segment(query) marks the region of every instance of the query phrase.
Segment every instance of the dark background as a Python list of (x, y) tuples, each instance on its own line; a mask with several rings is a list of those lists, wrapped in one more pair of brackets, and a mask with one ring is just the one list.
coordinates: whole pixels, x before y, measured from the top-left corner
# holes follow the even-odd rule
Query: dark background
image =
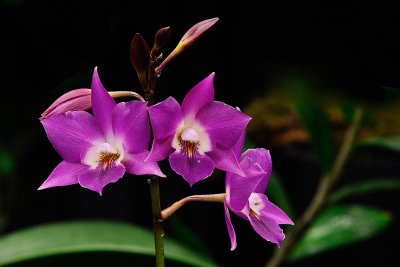
[[(181, 101), (187, 90), (215, 70), (216, 98), (231, 105), (243, 107), (255, 96), (261, 95), (281, 72), (292, 70), (317, 77), (321, 90), (334, 90), (374, 103), (382, 101), (384, 96), (382, 86), (400, 87), (399, 35), (400, 19), (396, 7), (366, 1), (316, 5), (310, 2), (267, 1), (247, 1), (235, 2), (227, 1), (221, 6), (209, 1), (183, 1), (178, 3), (166, 1), (18, 1), (18, 5), (0, 5), (0, 145), (12, 151), (17, 160), (17, 170), (11, 182), (4, 182), (1, 188), (7, 196), (6, 208), (10, 216), (6, 232), (41, 223), (63, 220), (96, 218), (122, 220), (151, 227), (150, 200), (145, 177), (127, 177), (105, 188), (103, 197), (77, 186), (35, 191), (61, 159), (48, 141), (38, 119), (41, 113), (62, 93), (80, 87), (89, 88), (93, 67), (98, 66), (101, 79), (108, 91), (131, 90), (141, 92), (136, 75), (129, 62), (129, 46), (133, 35), (139, 31), (151, 45), (156, 29), (171, 25), (172, 37), (166, 51), (171, 51), (188, 28), (199, 21), (218, 16), (221, 20), (197, 45), (170, 64), (159, 79), (157, 99), (162, 100), (171, 95)], [(272, 252), (273, 246), (259, 237), (252, 229), (248, 222), (233, 218), (238, 237), (238, 248), (233, 252), (229, 252), (229, 240), (224, 219), (222, 206), (211, 204), (190, 204), (176, 215), (197, 233), (219, 263), (224, 266), (261, 266)], [(294, 266), (312, 266), (346, 264), (370, 266), (395, 266), (400, 263), (395, 254), (399, 237), (399, 224), (397, 219), (390, 229), (371, 240), (302, 261)], [(298, 212), (305, 208), (317, 183), (319, 172), (314, 156), (309, 149), (294, 150), (298, 156), (293, 156), (293, 148), (282, 147), (273, 152), (275, 169), (281, 176)], [(161, 193), (163, 207), (189, 194), (221, 192), (224, 188), (222, 173), (217, 173), (214, 178), (197, 184), (191, 190), (185, 182), (170, 171), (168, 164), (162, 164), (169, 178), (162, 182)], [(397, 174), (399, 156), (376, 150), (351, 163), (347, 173), (356, 180), (374, 170), (377, 174)], [(393, 211), (400, 211), (392, 195), (377, 194), (354, 200)], [(167, 222), (167, 239), (170, 230)]]

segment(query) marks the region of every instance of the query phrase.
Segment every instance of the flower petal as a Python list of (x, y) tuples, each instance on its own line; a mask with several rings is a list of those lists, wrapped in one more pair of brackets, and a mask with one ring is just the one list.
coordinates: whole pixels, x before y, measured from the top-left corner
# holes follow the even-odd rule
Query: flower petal
[[(272, 172), (272, 162), (270, 154), (268, 150), (263, 148), (258, 148), (256, 149), (249, 149), (245, 152), (243, 154), (241, 158), (241, 160), (247, 158), (251, 159), (252, 163), (254, 164), (258, 164), (266, 174), (257, 186), (254, 192), (259, 193), (264, 193), (266, 189), (268, 183)], [(244, 167), (241, 164), (242, 168)]]
[(231, 251), (235, 250), (236, 246), (237, 246), (236, 237), (235, 231), (232, 224), (228, 207), (225, 199), (224, 202), (225, 219), (227, 227), (231, 242)]
[(212, 103), (204, 106), (198, 113), (196, 118), (206, 130), (210, 136), (211, 139), (215, 140), (216, 144), (225, 149), (230, 149), (236, 144), (238, 140), (245, 130), (245, 129), (251, 118), (245, 114), (234, 108), (224, 103), (216, 101)]
[(142, 101), (131, 101), (127, 103), (120, 103), (115, 106), (113, 110), (112, 117), (112, 123), (115, 137), (122, 140), (127, 152), (133, 154), (137, 153), (142, 152), (147, 149), (150, 139), (150, 130), (147, 112), (147, 103)]
[(94, 70), (93, 75), (91, 89), (92, 87), (92, 93), (91, 97), (93, 114), (97, 121), (101, 127), (105, 136), (108, 137), (112, 132), (112, 112), (114, 107), (116, 103), (112, 97), (108, 93), (102, 84), (99, 77), (97, 67)]
[(233, 148), (232, 148), (237, 159), (240, 159), (241, 156), (243, 151), (245, 141), (246, 133), (244, 130), (243, 132), (236, 143)]
[(127, 172), (134, 175), (146, 175), (144, 174), (152, 175), (156, 175), (162, 177), (166, 177), (162, 172), (159, 167), (157, 163), (158, 162), (145, 162), (146, 157), (149, 155), (149, 151), (145, 151), (140, 153), (134, 154), (128, 154), (122, 163), (123, 163), (125, 167)]
[(262, 194), (257, 194), (258, 196), (262, 201), (263, 208), (259, 211), (263, 214), (261, 215), (264, 216), (274, 220), (277, 224), (288, 224), (292, 225), (294, 224), (292, 220), (288, 217), (286, 213), (277, 206), (271, 202), (269, 200), (266, 195)]
[(192, 158), (188, 158), (188, 156), (183, 152), (177, 152), (177, 151), (169, 156), (169, 160), (171, 168), (178, 174), (182, 176), (191, 186), (195, 183), (206, 178), (211, 175), (215, 166), (213, 161), (206, 155), (196, 154), (196, 156)]
[(243, 176), (245, 175), (239, 164), (235, 155), (232, 149), (222, 150), (224, 149), (216, 149), (206, 153), (214, 162), (216, 168), (229, 172), (232, 172), (237, 174)]
[[(254, 191), (257, 186), (266, 174), (257, 164), (253, 164), (248, 168), (243, 168), (245, 175), (244, 177), (233, 173), (228, 172), (226, 176), (226, 191), (228, 195), (229, 205), (233, 210), (238, 212), (243, 210), (243, 209), (248, 202), (250, 196)], [(242, 159), (241, 166), (244, 165)], [(250, 161), (248, 158), (244, 159)]]
[(149, 114), (154, 136), (154, 138), (158, 140), (162, 140), (174, 135), (177, 129), (179, 124), (183, 121), (183, 118), (181, 108), (179, 104), (173, 97), (170, 97), (165, 100), (159, 103), (148, 108)]
[(283, 231), (277, 223), (272, 219), (268, 217), (262, 215), (258, 216), (250, 212), (248, 217), (251, 224), (255, 231), (262, 237), (266, 240), (271, 242), (277, 244), (279, 248), (281, 243), (285, 238)]
[(81, 153), (85, 151), (94, 144), (100, 142), (104, 142), (104, 138), (99, 126), (91, 114), (83, 111), (76, 111), (72, 112), (68, 112), (64, 114), (59, 114), (40, 121), (44, 127), (50, 141), (54, 147), (64, 160), (75, 163), (79, 163), (81, 159), (80, 158)]
[(41, 115), (41, 119), (48, 118), (55, 115), (69, 111), (81, 111), (89, 109), (91, 106), (91, 89), (76, 89), (66, 93), (60, 97), (50, 105), (50, 107), (45, 110)]
[(62, 161), (53, 171), (43, 184), (37, 189), (40, 190), (53, 187), (64, 186), (70, 185), (79, 183), (78, 182), (78, 174), (88, 168), (87, 166), (81, 164), (73, 163), (65, 161)]
[(125, 168), (122, 164), (119, 164), (103, 169), (99, 167), (95, 169), (89, 168), (82, 172), (80, 174), (78, 178), (79, 184), (83, 187), (89, 189), (98, 193), (102, 196), (103, 187), (110, 183), (113, 183), (117, 181), (122, 178), (125, 172)]
[(214, 99), (214, 89), (213, 82), (215, 74), (214, 72), (207, 77), (199, 83), (192, 88), (186, 95), (183, 101), (182, 106), (182, 111), (185, 117), (195, 117), (199, 110), (205, 105), (212, 102)]
[(171, 145), (172, 139), (174, 137), (171, 137), (167, 139), (159, 144), (154, 138), (150, 153), (146, 159), (145, 160), (146, 162), (159, 161), (166, 159), (170, 154), (174, 152), (174, 150)]

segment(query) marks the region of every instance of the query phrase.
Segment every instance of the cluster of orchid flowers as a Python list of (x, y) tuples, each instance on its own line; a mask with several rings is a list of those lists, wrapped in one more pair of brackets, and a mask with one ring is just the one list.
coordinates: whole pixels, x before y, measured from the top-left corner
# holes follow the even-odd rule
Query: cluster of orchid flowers
[[(171, 168), (188, 182), (190, 186), (210, 176), (215, 168), (226, 171), (226, 180), (225, 193), (218, 194), (217, 201), (224, 203), (226, 222), (231, 241), (231, 250), (236, 249), (236, 235), (231, 222), (229, 210), (243, 219), (249, 220), (255, 231), (265, 239), (279, 246), (285, 237), (279, 224), (293, 224), (290, 218), (278, 207), (268, 200), (265, 191), (273, 168), (269, 151), (263, 148), (249, 149), (242, 154), (246, 128), (251, 118), (238, 109), (214, 100), (213, 72), (188, 92), (181, 105), (172, 97), (151, 106), (143, 99), (117, 103), (114, 99), (118, 97), (120, 92), (107, 92), (100, 80), (97, 68), (94, 68), (91, 89), (79, 89), (68, 92), (55, 101), (42, 115), (41, 122), (50, 141), (63, 160), (53, 171), (39, 189), (78, 184), (101, 195), (104, 187), (121, 179), (126, 172), (133, 175), (154, 175), (165, 178), (157, 163), (168, 158)], [(212, 20), (208, 20), (192, 27), (192, 35), (200, 36), (211, 26), (205, 27)], [(163, 212), (165, 219), (171, 213)], [(141, 77), (136, 64), (134, 64), (140, 79)], [(147, 149), (152, 140), (151, 150)], [(194, 39), (186, 37), (188, 42)], [(172, 58), (178, 53), (172, 52)], [(141, 80), (142, 85), (148, 81)], [(92, 113), (87, 112), (91, 107)]]

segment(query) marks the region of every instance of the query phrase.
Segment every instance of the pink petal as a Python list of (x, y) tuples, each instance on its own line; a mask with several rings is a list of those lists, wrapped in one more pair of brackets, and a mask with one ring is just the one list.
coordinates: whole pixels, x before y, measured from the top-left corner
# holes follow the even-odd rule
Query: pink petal
[(50, 105), (50, 107), (45, 110), (41, 115), (41, 119), (48, 118), (55, 115), (69, 111), (81, 111), (89, 109), (91, 106), (91, 89), (76, 89), (66, 93), (60, 97)]
[(265, 173), (265, 175), (258, 185), (254, 191), (254, 192), (259, 193), (264, 193), (268, 184), (270, 176), (272, 172), (272, 160), (270, 154), (268, 150), (263, 148), (259, 148), (255, 149), (249, 149), (242, 155), (241, 160), (247, 158), (251, 159), (252, 164), (258, 164), (262, 169)]
[(146, 162), (159, 161), (166, 159), (170, 154), (174, 152), (174, 150), (171, 146), (172, 138), (174, 137), (170, 137), (160, 143), (157, 142), (157, 140), (153, 140), (152, 148), (151, 149), (150, 153), (146, 159), (145, 160)]
[(125, 172), (125, 167), (121, 164), (116, 165), (103, 169), (100, 167), (93, 169), (89, 168), (79, 174), (78, 180), (80, 185), (85, 188), (89, 189), (98, 193), (102, 195), (103, 188), (109, 183), (113, 183), (117, 181), (122, 178)]
[(176, 151), (169, 156), (169, 160), (171, 168), (178, 174), (182, 176), (191, 186), (195, 183), (206, 178), (211, 175), (213, 171), (215, 166), (213, 161), (207, 155), (203, 155), (197, 154), (193, 158), (189, 158), (185, 153)]
[(148, 108), (151, 123), (153, 130), (154, 138), (157, 140), (163, 140), (174, 135), (176, 131), (178, 126), (183, 120), (181, 108), (178, 102), (174, 98), (170, 97), (165, 100), (159, 103)]
[(59, 114), (43, 120), (41, 122), (44, 127), (50, 141), (54, 147), (64, 160), (75, 163), (80, 163), (81, 160), (80, 155), (83, 153), (96, 142), (104, 142), (104, 138), (99, 126), (91, 114), (83, 111), (75, 111), (73, 112), (68, 112), (64, 114)]
[(216, 101), (203, 107), (198, 113), (196, 118), (200, 123), (206, 130), (210, 137), (216, 144), (225, 149), (229, 149), (233, 147), (237, 142), (245, 130), (247, 125), (251, 119), (250, 117), (234, 108), (221, 102)]
[(250, 212), (248, 217), (251, 224), (254, 230), (262, 237), (266, 240), (276, 244), (280, 246), (281, 242), (285, 239), (285, 234), (284, 236), (283, 231), (280, 227), (277, 222), (270, 218), (262, 215), (261, 216), (257, 216)]
[(76, 184), (78, 183), (78, 174), (88, 168), (87, 166), (81, 164), (66, 162), (68, 161), (62, 161), (53, 171), (43, 184), (37, 189), (40, 190), (53, 187), (64, 186)]
[[(248, 202), (249, 197), (254, 191), (257, 186), (266, 174), (260, 167), (259, 165), (253, 164), (250, 168), (243, 168), (245, 175), (244, 177), (233, 173), (228, 172), (226, 176), (226, 187), (229, 188), (229, 205), (233, 210), (238, 212), (242, 211), (245, 206)], [(244, 163), (241, 161), (241, 165)]]
[(239, 159), (241, 157), (243, 150), (245, 142), (246, 133), (244, 130), (243, 132), (236, 143), (233, 148), (232, 148), (237, 159)]
[(91, 97), (93, 114), (97, 121), (101, 127), (105, 136), (108, 136), (112, 131), (112, 112), (114, 107), (116, 103), (112, 97), (108, 93), (102, 84), (99, 77), (97, 67), (94, 70), (92, 81), (92, 93)]
[(206, 153), (214, 162), (216, 168), (229, 172), (231, 172), (244, 176), (244, 173), (240, 166), (234, 153), (232, 149), (222, 150), (224, 149), (216, 149)]
[(158, 162), (145, 162), (146, 157), (149, 155), (149, 151), (145, 151), (140, 153), (134, 154), (128, 154), (126, 158), (123, 162), (127, 172), (134, 175), (156, 175), (162, 177), (166, 177), (162, 172), (159, 167), (157, 163)]
[(214, 72), (207, 77), (191, 89), (186, 95), (183, 101), (182, 106), (182, 111), (185, 117), (190, 116), (195, 117), (199, 110), (205, 105), (212, 102), (214, 99), (214, 91), (213, 82), (215, 74)]
[(262, 202), (264, 206), (261, 210), (262, 215), (269, 218), (273, 220), (278, 224), (287, 224), (294, 225), (293, 221), (289, 218), (287, 214), (277, 206), (268, 200), (267, 196), (263, 194), (257, 194), (262, 201)]
[(150, 139), (150, 130), (148, 117), (147, 112), (147, 103), (142, 101), (131, 101), (127, 103), (120, 103), (115, 106), (113, 110), (112, 117), (112, 122), (115, 138), (123, 140), (127, 152), (134, 154), (137, 153), (142, 152), (147, 149)]
[(235, 249), (237, 245), (236, 239), (236, 235), (232, 224), (231, 221), (229, 210), (225, 199), (224, 202), (225, 219), (227, 227), (231, 242), (231, 251), (235, 250)]

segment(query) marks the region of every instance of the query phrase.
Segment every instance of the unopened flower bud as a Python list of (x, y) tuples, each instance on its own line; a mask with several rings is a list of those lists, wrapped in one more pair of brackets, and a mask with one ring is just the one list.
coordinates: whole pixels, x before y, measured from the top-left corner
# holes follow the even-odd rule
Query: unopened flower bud
[[(91, 89), (76, 89), (66, 93), (60, 97), (49, 106), (41, 115), (41, 120), (48, 118), (55, 115), (65, 113), (69, 111), (83, 111), (88, 110), (92, 107), (91, 98)], [(107, 93), (109, 93), (111, 97), (115, 99), (122, 98), (135, 98), (144, 101), (143, 97), (139, 94), (135, 92), (129, 91), (111, 91)]]
[(217, 17), (211, 19), (205, 20), (198, 23), (191, 27), (184, 35), (174, 50), (168, 56), (155, 70), (156, 74), (160, 74), (167, 64), (168, 64), (177, 56), (190, 47), (195, 43), (219, 20), (219, 18)]
[(167, 43), (169, 41), (171, 32), (170, 27), (165, 27), (160, 29), (159, 29), (155, 35), (155, 39), (153, 47), (151, 51), (151, 55), (156, 56), (157, 54)]
[(41, 119), (45, 119), (52, 116), (69, 111), (73, 111), (86, 110), (91, 107), (91, 89), (78, 89), (67, 92), (50, 105), (50, 107), (45, 110), (41, 115)]
[(139, 80), (140, 83), (143, 89), (146, 90), (147, 84), (147, 75), (148, 67), (150, 63), (150, 51), (148, 46), (146, 42), (142, 36), (138, 33), (136, 33), (132, 40), (132, 42), (130, 48), (130, 57), (131, 63), (137, 73)]

